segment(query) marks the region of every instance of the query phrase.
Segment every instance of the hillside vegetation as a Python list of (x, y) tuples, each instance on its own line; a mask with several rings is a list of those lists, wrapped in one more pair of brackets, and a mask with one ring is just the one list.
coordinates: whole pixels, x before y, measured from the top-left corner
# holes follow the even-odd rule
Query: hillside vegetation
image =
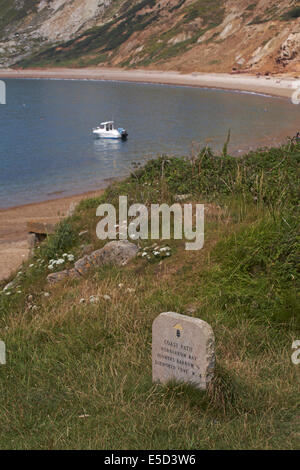
[(0, 55), (0, 61), (3, 65), (16, 64), (22, 67), (47, 66), (103, 66), (146, 67), (187, 71), (212, 71), (227, 72), (234, 71), (287, 72), (295, 74), (299, 73), (300, 31), (300, 2), (296, 0), (242, 0), (238, 3), (234, 0), (103, 0), (99, 2), (95, 0), (67, 2), (63, 0), (58, 3), (54, 1), (15, 0), (9, 7), (5, 1), (0, 3), (1, 16), (0, 23)]
[[(292, 343), (300, 334), (299, 295), (299, 177), (300, 145), (289, 142), (279, 148), (262, 149), (239, 158), (228, 156), (226, 144), (221, 156), (214, 155), (208, 147), (189, 158), (160, 157), (141, 168), (136, 164), (127, 180), (111, 184), (102, 197), (82, 201), (73, 216), (63, 221), (48, 241), (36, 249), (32, 259), (21, 268), (14, 286), (0, 293), (0, 337), (7, 345), (7, 364), (0, 367), (0, 445), (2, 449), (14, 448), (21, 449), (92, 449), (295, 449), (299, 444), (299, 367), (291, 363)], [(128, 195), (128, 203), (172, 203), (182, 194), (189, 195), (185, 202), (205, 203), (205, 244), (201, 251), (189, 252), (184, 250), (184, 240), (159, 240), (158, 245), (171, 247), (171, 257), (140, 257), (122, 268), (108, 266), (92, 270), (87, 276), (50, 287), (46, 281), (51, 260), (60, 258), (66, 253), (77, 259), (82, 255), (82, 238), (78, 234), (85, 230), (84, 243), (99, 249), (105, 243), (96, 238), (96, 209), (102, 201), (118, 205), (118, 195)], [(206, 393), (175, 383), (164, 387), (151, 383), (151, 328), (154, 317), (165, 311), (173, 311), (201, 318), (211, 324), (215, 334), (217, 363), (214, 380)], [(142, 241), (141, 251), (153, 243)], [(72, 267), (73, 257), (69, 255), (68, 263)]]

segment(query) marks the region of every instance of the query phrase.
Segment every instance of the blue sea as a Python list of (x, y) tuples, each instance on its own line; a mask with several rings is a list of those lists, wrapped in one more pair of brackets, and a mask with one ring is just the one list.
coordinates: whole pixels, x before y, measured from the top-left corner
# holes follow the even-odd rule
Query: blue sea
[[(124, 176), (130, 172), (133, 163), (142, 162), (163, 154), (182, 156), (197, 152), (200, 147), (208, 144), (219, 152), (230, 129), (231, 141), (229, 148), (236, 154), (255, 147), (277, 143), (300, 128), (300, 107), (285, 99), (237, 92), (187, 87), (87, 80), (55, 80), (7, 79), (6, 83), (7, 93), (7, 105), (0, 105), (0, 208), (3, 208), (65, 196), (103, 187), (112, 179)], [(127, 141), (94, 140), (91, 130), (102, 121), (114, 120), (117, 127), (125, 127), (130, 135)]]

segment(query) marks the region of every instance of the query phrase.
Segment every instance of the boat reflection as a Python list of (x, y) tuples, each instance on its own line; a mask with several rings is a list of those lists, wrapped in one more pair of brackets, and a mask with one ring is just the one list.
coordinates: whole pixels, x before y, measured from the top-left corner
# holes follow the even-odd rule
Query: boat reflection
[(127, 161), (124, 161), (124, 156), (126, 160), (126, 156), (124, 154), (124, 146), (127, 142), (120, 139), (98, 139), (94, 139), (94, 153), (96, 160), (101, 161), (101, 164), (105, 166), (103, 168), (107, 167), (113, 169), (114, 176), (117, 176), (123, 172), (127, 173), (130, 165)]

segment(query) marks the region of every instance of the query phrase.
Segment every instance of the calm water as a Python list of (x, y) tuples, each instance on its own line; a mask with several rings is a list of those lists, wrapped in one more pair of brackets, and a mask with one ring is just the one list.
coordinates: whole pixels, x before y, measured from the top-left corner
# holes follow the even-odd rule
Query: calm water
[[(192, 142), (204, 145), (208, 142), (217, 149), (221, 148), (229, 128), (232, 135), (231, 147), (237, 151), (254, 145), (274, 142), (273, 136), (278, 140), (296, 130), (300, 122), (300, 106), (293, 105), (286, 100), (247, 94), (195, 88), (96, 81), (32, 80), (7, 80), (7, 105), (0, 105), (0, 208), (68, 195), (105, 186), (110, 178), (121, 177), (129, 172), (132, 162), (143, 161), (163, 153), (179, 155), (187, 155), (191, 150)], [(91, 136), (91, 129), (101, 121), (115, 119), (117, 125), (128, 128), (129, 138), (127, 142), (96, 140)]]

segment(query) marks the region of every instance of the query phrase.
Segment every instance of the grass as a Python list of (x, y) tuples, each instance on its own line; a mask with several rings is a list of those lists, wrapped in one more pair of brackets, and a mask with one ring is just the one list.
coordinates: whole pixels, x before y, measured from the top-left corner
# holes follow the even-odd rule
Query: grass
[[(262, 149), (239, 158), (230, 157), (225, 144), (222, 156), (216, 156), (207, 148), (189, 158), (162, 157), (134, 169), (128, 179), (111, 185), (101, 197), (82, 201), (73, 216), (63, 222), (49, 239), (22, 268), (17, 287), (13, 288), (10, 295), (0, 294), (0, 337), (7, 345), (7, 364), (0, 367), (0, 448), (5, 449), (292, 449), (299, 447), (299, 367), (291, 363), (292, 342), (300, 336), (299, 311), (299, 239), (298, 186), (300, 146), (290, 143), (278, 148)], [(148, 262), (140, 257), (124, 268), (108, 266), (92, 271), (86, 278), (65, 282), (51, 288), (45, 283), (49, 258), (67, 251), (80, 258), (82, 240), (76, 235), (82, 230), (88, 230), (84, 243), (92, 243), (95, 249), (104, 244), (95, 237), (96, 209), (101, 202), (117, 203), (119, 194), (127, 194), (130, 202), (153, 203), (174, 202), (177, 194), (190, 194), (188, 201), (206, 203), (205, 247), (197, 252), (185, 252), (183, 241), (169, 240), (172, 256), (161, 261)], [(162, 387), (151, 382), (151, 328), (154, 318), (163, 311), (173, 311), (199, 317), (210, 323), (215, 333), (217, 363), (214, 381), (207, 392), (200, 392), (191, 387), (175, 384)], [(99, 304), (89, 304), (90, 295), (99, 295)], [(105, 300), (102, 295), (109, 295), (111, 300)]]
[(283, 15), (282, 14), (282, 19), (287, 21), (299, 18), (300, 16), (300, 6), (297, 6), (289, 10)]

